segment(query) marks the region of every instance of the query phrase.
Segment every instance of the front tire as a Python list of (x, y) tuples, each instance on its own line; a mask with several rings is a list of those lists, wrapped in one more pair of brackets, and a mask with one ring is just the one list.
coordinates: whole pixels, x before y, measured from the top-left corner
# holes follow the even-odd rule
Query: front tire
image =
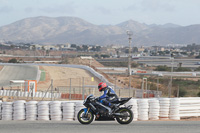
[(124, 115), (122, 116), (120, 116), (116, 117), (117, 122), (121, 124), (128, 124), (132, 122), (133, 118), (133, 113), (130, 109), (126, 108), (121, 108), (115, 113), (119, 113)]
[(94, 114), (90, 111), (89, 111), (87, 116), (85, 116), (85, 112), (84, 109), (82, 109), (78, 112), (77, 117), (78, 121), (82, 124), (89, 124), (93, 121), (94, 117)]

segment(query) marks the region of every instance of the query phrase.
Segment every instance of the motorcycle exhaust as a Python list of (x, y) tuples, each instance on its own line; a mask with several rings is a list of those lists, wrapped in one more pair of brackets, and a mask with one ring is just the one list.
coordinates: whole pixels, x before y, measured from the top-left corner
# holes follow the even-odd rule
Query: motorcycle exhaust
[(124, 116), (124, 114), (119, 113), (115, 113), (112, 115), (119, 116)]

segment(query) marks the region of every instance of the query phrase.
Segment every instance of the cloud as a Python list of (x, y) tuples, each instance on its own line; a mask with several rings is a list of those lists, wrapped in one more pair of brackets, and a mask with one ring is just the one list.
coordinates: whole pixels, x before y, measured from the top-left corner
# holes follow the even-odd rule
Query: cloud
[(143, 8), (140, 8), (144, 11), (158, 11), (163, 10), (161, 11), (166, 11), (170, 12), (174, 10), (174, 5), (173, 7), (170, 3), (170, 0), (166, 1), (156, 0), (143, 0), (141, 3), (141, 7)]
[(23, 10), (27, 13), (31, 13), (35, 10), (31, 7), (28, 7)]
[(139, 11), (148, 12), (151, 11), (149, 12), (153, 11), (151, 12), (160, 11), (165, 11), (169, 12), (174, 11), (175, 7), (171, 4), (170, 5), (170, 0), (166, 1), (162, 0), (139, 0), (139, 1), (131, 3), (130, 2), (130, 6), (129, 6), (124, 10), (131, 11)]
[(40, 8), (37, 10), (44, 12), (45, 13), (52, 14), (63, 13), (61, 14), (72, 13), (70, 14), (75, 13), (75, 8), (73, 2), (69, 3), (60, 5), (55, 5), (46, 7)]
[(111, 10), (108, 9), (104, 7), (100, 6), (98, 7), (97, 8), (96, 6), (95, 11), (99, 11), (101, 13), (105, 15), (107, 14), (111, 14)]
[(131, 5), (124, 9), (128, 11), (137, 10), (139, 8), (134, 4)]
[(13, 7), (9, 6), (3, 6), (1, 7), (0, 8), (0, 13), (7, 13), (13, 11)]

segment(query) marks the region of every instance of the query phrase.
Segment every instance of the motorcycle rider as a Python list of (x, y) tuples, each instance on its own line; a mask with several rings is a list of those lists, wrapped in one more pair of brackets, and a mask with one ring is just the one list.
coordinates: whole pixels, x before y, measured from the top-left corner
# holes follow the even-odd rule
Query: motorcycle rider
[(109, 115), (116, 107), (116, 105), (111, 103), (112, 102), (118, 100), (118, 97), (115, 92), (111, 87), (106, 85), (106, 83), (102, 82), (98, 84), (99, 93), (100, 92), (104, 91), (104, 94), (101, 96), (97, 98), (97, 102), (98, 101), (104, 105), (109, 107), (110, 108), (111, 108), (109, 112)]

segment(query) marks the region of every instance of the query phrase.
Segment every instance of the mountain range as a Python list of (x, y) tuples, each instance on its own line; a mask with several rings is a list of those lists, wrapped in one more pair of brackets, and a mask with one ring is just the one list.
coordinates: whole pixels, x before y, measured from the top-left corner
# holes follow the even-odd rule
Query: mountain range
[(28, 18), (20, 20), (8, 25), (0, 27), (0, 40), (10, 41), (17, 42), (29, 42), (44, 44), (56, 44), (71, 43), (76, 44), (107, 45), (111, 44), (128, 45), (128, 41), (127, 30), (132, 31), (132, 45), (139, 46), (157, 45), (178, 44), (183, 44), (200, 43), (200, 24), (193, 25), (187, 26), (182, 26), (169, 23), (164, 25), (157, 25), (155, 24), (149, 25), (131, 20), (126, 21), (116, 25), (96, 25), (88, 22), (82, 19), (74, 17), (55, 17), (57, 18), (41, 16), (39, 17)]

